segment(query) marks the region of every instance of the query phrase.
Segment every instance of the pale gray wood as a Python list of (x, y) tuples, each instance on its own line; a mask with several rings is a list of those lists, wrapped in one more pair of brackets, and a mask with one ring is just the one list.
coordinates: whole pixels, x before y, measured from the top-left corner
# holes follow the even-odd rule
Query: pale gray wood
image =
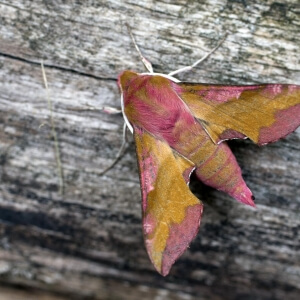
[[(299, 249), (300, 207), (299, 182), (300, 130), (285, 139), (266, 147), (257, 147), (247, 140), (230, 143), (242, 168), (245, 179), (256, 197), (257, 209), (251, 209), (238, 203), (221, 193), (193, 181), (192, 190), (206, 203), (200, 232), (190, 248), (175, 265), (168, 277), (163, 278), (154, 271), (146, 254), (142, 238), (139, 182), (133, 143), (117, 165), (104, 176), (98, 175), (114, 158), (121, 144), (122, 118), (84, 109), (87, 103), (96, 107), (107, 105), (118, 107), (120, 95), (116, 83), (117, 75), (124, 69), (144, 70), (123, 23), (129, 23), (144, 54), (153, 64), (156, 71), (166, 73), (194, 62), (216, 45), (227, 30), (231, 34), (219, 50), (194, 71), (177, 76), (182, 80), (213, 83), (241, 84), (278, 82), (300, 84), (299, 44), (300, 12), (298, 0), (258, 1), (112, 1), (10, 1), (2, 0), (0, 4), (0, 173), (0, 280), (2, 288), (0, 295), (5, 299), (18, 299), (20, 291), (13, 289), (20, 286), (33, 295), (49, 299), (298, 299), (300, 290), (300, 260)], [(58, 193), (58, 178), (45, 91), (39, 62), (43, 59), (46, 67), (62, 159), (66, 191), (62, 197)]]

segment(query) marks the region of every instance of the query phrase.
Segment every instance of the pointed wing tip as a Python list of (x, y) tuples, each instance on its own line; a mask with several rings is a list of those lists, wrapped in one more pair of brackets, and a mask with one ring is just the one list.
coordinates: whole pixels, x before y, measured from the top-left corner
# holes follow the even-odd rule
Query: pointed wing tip
[(162, 264), (161, 270), (157, 269), (156, 270), (158, 273), (164, 277), (166, 277), (169, 273), (173, 264), (169, 266), (168, 267), (163, 265)]
[(174, 260), (173, 264), (169, 265), (164, 265), (164, 264), (160, 267), (162, 268), (159, 268), (155, 265), (153, 263), (153, 265), (155, 269), (161, 276), (165, 277), (169, 274), (172, 267), (175, 262)]
[(154, 268), (158, 273), (164, 277), (168, 275), (172, 267), (175, 262), (175, 260), (170, 264), (171, 263), (167, 263), (163, 260), (164, 261), (159, 261), (155, 263), (150, 255), (150, 253), (148, 253), (149, 256), (153, 266), (154, 266)]
[(166, 277), (169, 273), (171, 269), (171, 268), (173, 265), (171, 266), (168, 268), (167, 268), (160, 273), (163, 277)]
[(176, 258), (172, 261), (163, 259), (163, 255), (161, 255), (161, 259), (155, 261), (153, 258), (153, 253), (151, 253), (150, 254), (149, 249), (147, 249), (149, 257), (154, 268), (158, 273), (164, 277), (168, 275), (172, 267), (176, 260)]
[(186, 216), (184, 220), (181, 224), (173, 225), (170, 231), (170, 233), (166, 248), (162, 256), (161, 269), (157, 271), (163, 276), (167, 276), (169, 273), (171, 268), (176, 261), (186, 250), (189, 246), (192, 241), (196, 236), (199, 230), (203, 209), (203, 203), (198, 204), (193, 206), (188, 207), (186, 212)]

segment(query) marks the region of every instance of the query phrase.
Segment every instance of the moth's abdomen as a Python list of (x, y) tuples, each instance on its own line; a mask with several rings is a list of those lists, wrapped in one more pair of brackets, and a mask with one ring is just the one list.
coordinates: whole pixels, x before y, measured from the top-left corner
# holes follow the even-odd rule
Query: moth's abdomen
[(239, 201), (252, 206), (255, 206), (253, 202), (254, 198), (251, 191), (247, 186), (242, 177), (241, 170), (237, 162), (235, 157), (230, 149), (226, 143), (218, 144), (215, 149), (211, 153), (207, 153), (207, 157), (198, 165), (195, 172), (198, 178), (204, 183), (212, 187), (222, 191)]
[(170, 144), (174, 149), (194, 163), (196, 167), (195, 171), (198, 178), (205, 184), (222, 191), (228, 194), (239, 201), (249, 205), (254, 206), (253, 197), (251, 192), (243, 180), (240, 168), (232, 152), (226, 143), (216, 144), (210, 138), (202, 127), (200, 123), (197, 123), (189, 127), (183, 126), (178, 128), (175, 132), (176, 142)]

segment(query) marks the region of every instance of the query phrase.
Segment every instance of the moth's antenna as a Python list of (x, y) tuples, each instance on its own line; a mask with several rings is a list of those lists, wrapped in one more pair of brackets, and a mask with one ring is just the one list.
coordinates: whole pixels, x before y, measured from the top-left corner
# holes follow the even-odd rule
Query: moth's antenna
[(132, 33), (129, 25), (127, 24), (129, 23), (125, 23), (130, 36), (139, 55), (143, 63), (147, 70), (151, 73), (153, 73), (153, 69), (152, 65), (142, 54), (140, 50)]
[(177, 70), (173, 71), (168, 74), (170, 76), (172, 76), (179, 73), (191, 70), (207, 58), (218, 49), (221, 45), (226, 39), (228, 35), (228, 33), (226, 32), (222, 40), (218, 43), (216, 47), (213, 48), (210, 52), (205, 55), (200, 59), (193, 64), (189, 66), (184, 67)]
[(43, 61), (41, 63), (42, 74), (45, 87), (47, 94), (48, 110), (49, 108), (51, 127), (51, 131), (54, 141), (55, 153), (57, 168), (57, 170), (59, 178), (59, 192), (62, 196), (63, 195), (64, 191), (64, 181), (63, 170), (62, 165), (58, 139), (54, 121), (53, 112), (53, 108), (52, 103), (49, 92), (47, 79)]
[(77, 111), (101, 111), (107, 114), (119, 114), (123, 112), (121, 111), (123, 110), (108, 106), (96, 107), (87, 103), (86, 102), (85, 107), (81, 108), (74, 108), (70, 110)]

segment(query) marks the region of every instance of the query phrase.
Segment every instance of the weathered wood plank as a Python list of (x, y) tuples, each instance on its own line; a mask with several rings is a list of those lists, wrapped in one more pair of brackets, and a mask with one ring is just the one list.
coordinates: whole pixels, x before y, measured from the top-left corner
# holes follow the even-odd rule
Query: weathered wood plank
[[(192, 63), (215, 45), (227, 29), (230, 33), (228, 39), (217, 52), (193, 72), (180, 75), (181, 79), (202, 82), (244, 84), (262, 82), (300, 83), (299, 37), (300, 19), (298, 1), (231, 1), (219, 0), (198, 2), (194, 1), (97, 1), (4, 1), (0, 3), (0, 162), (0, 286), (0, 295), (9, 299), (18, 299), (20, 291), (12, 288), (25, 288), (29, 293), (53, 299), (153, 299), (157, 296), (164, 299), (298, 299), (300, 284), (299, 245), (300, 183), (299, 179), (300, 147), (300, 130), (275, 144), (260, 148), (247, 141), (231, 143), (249, 185), (256, 197), (257, 210), (240, 205), (224, 195), (194, 181), (191, 188), (205, 203), (205, 210), (200, 232), (189, 250), (176, 264), (168, 277), (164, 278), (155, 273), (146, 254), (142, 239), (139, 183), (133, 143), (117, 166), (102, 177), (99, 173), (113, 160), (121, 143), (122, 120), (121, 116), (108, 116), (97, 111), (79, 110), (86, 107), (86, 103), (98, 107), (104, 105), (119, 106), (119, 94), (116, 84), (117, 73), (125, 69), (144, 71), (124, 26), (125, 21), (130, 23), (141, 49), (151, 61), (158, 72), (166, 72)], [(40, 64), (42, 58), (45, 63), (62, 157), (65, 185), (65, 195), (58, 195), (58, 179), (45, 90), (43, 86)]]

